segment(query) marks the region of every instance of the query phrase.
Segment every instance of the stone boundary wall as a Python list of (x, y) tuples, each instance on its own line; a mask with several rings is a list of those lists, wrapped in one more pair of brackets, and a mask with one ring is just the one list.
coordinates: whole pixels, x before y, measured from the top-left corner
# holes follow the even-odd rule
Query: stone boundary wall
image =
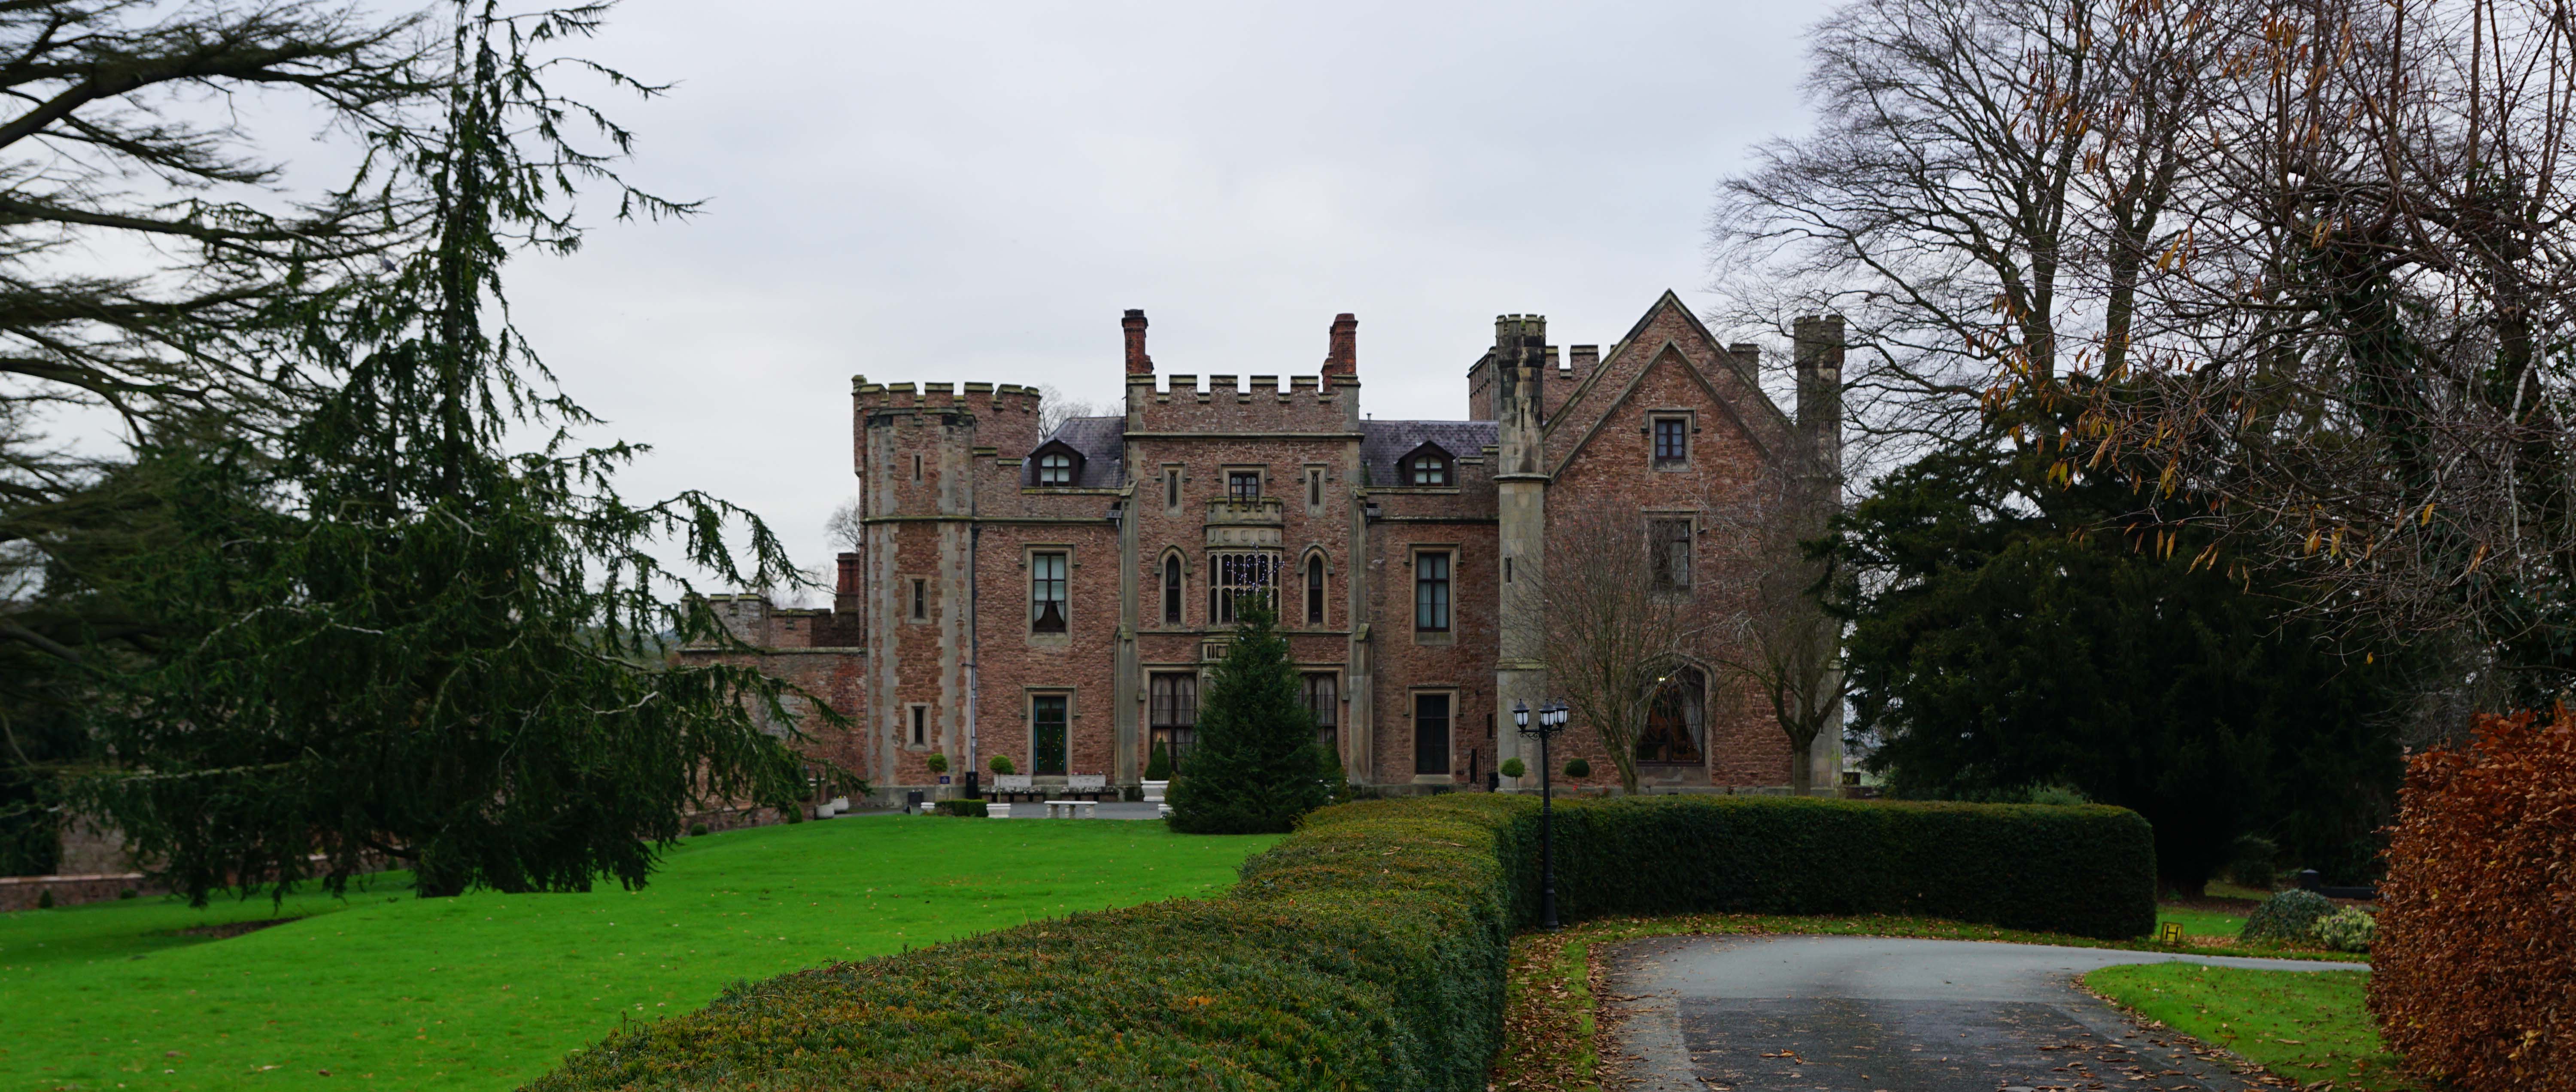
[(77, 874), (18, 877), (0, 877), (0, 913), (37, 909), (45, 892), (51, 892), (54, 907), (65, 907), (119, 899), (130, 892), (137, 896), (166, 894), (166, 887), (148, 882), (143, 873)]

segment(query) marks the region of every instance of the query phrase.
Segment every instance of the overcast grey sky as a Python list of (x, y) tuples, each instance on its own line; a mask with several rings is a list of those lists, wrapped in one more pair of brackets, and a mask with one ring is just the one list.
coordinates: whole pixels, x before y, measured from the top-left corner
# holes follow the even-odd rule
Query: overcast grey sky
[(705, 215), (682, 224), (602, 226), (577, 258), (525, 260), (511, 274), (519, 316), (575, 397), (656, 452), (622, 480), (630, 498), (699, 487), (752, 508), (779, 530), (804, 566), (828, 563), (822, 520), (851, 491), (848, 380), (1052, 383), (1075, 397), (1105, 402), (1119, 391), (1121, 310), (1146, 309), (1156, 365), (1166, 373), (1313, 374), (1335, 312), (1356, 312), (1365, 409), (1379, 417), (1464, 418), (1464, 369), (1489, 341), (1495, 313), (1543, 312), (1556, 343), (1613, 342), (1665, 288), (1702, 307), (1703, 231), (1713, 185), (1760, 139), (1800, 128), (1802, 34), (1822, 3), (873, 3), (628, 0), (588, 55), (676, 86), (666, 99), (615, 110), (642, 137), (632, 176), (662, 195), (707, 200)]

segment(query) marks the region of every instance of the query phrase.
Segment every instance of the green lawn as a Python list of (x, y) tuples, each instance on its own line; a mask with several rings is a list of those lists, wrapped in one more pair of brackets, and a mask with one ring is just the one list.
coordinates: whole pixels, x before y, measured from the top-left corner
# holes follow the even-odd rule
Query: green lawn
[(2339, 1089), (2376, 1092), (2417, 1088), (2398, 1073), (2395, 1057), (2385, 1050), (2363, 1006), (2368, 971), (2330, 972), (2266, 971), (2169, 963), (2107, 967), (2086, 974), (2085, 986), (2151, 1019), (2234, 1053), (2302, 1085), (2328, 1079)]
[[(834, 960), (857, 959), (1077, 911), (1224, 891), (1242, 860), (1276, 837), (1186, 837), (1151, 822), (1004, 822), (924, 817), (867, 817), (711, 835), (676, 848), (646, 890), (417, 900), (383, 882), (342, 902), (318, 895), (218, 905), (202, 912), (159, 898), (0, 916), (0, 1090), (309, 1088), (492, 1089), (517, 1085), (625, 1020), (648, 1020), (700, 1006), (728, 984)], [(184, 928), (280, 916), (303, 919), (224, 940), (178, 934)]]
[(2221, 937), (2233, 940), (2241, 932), (2246, 916), (2169, 904), (2159, 904), (2157, 917), (2160, 926), (2166, 922), (2179, 922), (2185, 935), (2197, 937)]

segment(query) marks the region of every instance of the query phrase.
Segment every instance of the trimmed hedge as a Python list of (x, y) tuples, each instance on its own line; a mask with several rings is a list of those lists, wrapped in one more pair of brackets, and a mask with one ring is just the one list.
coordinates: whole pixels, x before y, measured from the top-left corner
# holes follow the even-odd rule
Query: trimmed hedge
[[(2143, 937), (2156, 926), (2152, 827), (2134, 812), (2105, 806), (2001, 805), (1744, 796), (1694, 796), (1593, 799), (1557, 809), (1559, 911), (1561, 919), (1717, 911), (1812, 915), (1886, 914), (1914, 915), (2106, 939)], [(1535, 906), (1537, 878), (1534, 866), (1522, 878), (1521, 905)], [(1535, 822), (1528, 825), (1528, 861), (1536, 858)]]
[(937, 814), (964, 817), (989, 817), (988, 802), (980, 799), (949, 799), (935, 802), (934, 809)]
[[(891, 957), (826, 966), (735, 988), (701, 1011), (618, 1032), (527, 1087), (538, 1092), (614, 1089), (1390, 1088), (1478, 1091), (1500, 1044), (1509, 938), (1536, 913), (1538, 806), (1529, 798), (1477, 793), (1342, 805), (1309, 814), (1293, 836), (1244, 864), (1241, 883), (1224, 899), (1178, 900), (1039, 923)], [(1864, 803), (1768, 798), (1658, 798), (1559, 805), (1560, 902), (1566, 916), (1726, 909), (1789, 913), (1918, 913), (2095, 935), (2140, 935), (2153, 925), (2153, 856), (2143, 820), (2118, 809)], [(1963, 883), (1980, 888), (1967, 896), (1940, 892)], [(1991, 851), (2010, 860), (1964, 860)]]

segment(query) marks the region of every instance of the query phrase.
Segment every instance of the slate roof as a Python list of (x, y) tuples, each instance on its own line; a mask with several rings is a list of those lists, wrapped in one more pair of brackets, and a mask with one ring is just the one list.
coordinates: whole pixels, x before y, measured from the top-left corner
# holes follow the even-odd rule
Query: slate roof
[(1123, 437), (1126, 423), (1125, 415), (1069, 418), (1060, 423), (1046, 441), (1062, 441), (1082, 454), (1084, 460), (1075, 486), (1090, 488), (1113, 488), (1122, 484)]
[(1494, 421), (1389, 421), (1363, 420), (1361, 454), (1369, 485), (1391, 485), (1404, 480), (1397, 472), (1397, 462), (1425, 442), (1436, 443), (1454, 457), (1476, 457), (1497, 442), (1498, 424)]

